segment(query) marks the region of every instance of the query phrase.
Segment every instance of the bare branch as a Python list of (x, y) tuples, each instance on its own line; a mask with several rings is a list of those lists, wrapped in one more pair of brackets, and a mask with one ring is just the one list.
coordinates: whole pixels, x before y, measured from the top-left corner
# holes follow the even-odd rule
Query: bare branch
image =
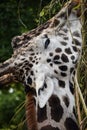
[(3, 63), (0, 64), (0, 77), (6, 74), (11, 73), (13, 67), (12, 62), (13, 62), (13, 58), (11, 58), (9, 59)]
[(14, 77), (12, 73), (8, 74), (5, 75), (0, 77), (0, 89), (4, 87), (2, 86), (9, 84), (13, 82), (17, 82), (15, 77)]

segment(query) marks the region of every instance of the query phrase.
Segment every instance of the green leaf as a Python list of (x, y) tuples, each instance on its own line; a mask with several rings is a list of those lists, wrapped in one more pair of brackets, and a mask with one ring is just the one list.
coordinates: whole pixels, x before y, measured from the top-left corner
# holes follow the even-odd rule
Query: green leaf
[(44, 12), (43, 9), (40, 13), (40, 17), (43, 17), (44, 16)]

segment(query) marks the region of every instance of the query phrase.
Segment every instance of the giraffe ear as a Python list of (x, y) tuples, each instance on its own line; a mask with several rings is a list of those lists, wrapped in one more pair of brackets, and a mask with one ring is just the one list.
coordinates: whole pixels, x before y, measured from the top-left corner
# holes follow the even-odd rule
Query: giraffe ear
[(53, 92), (54, 88), (54, 84), (51, 78), (49, 77), (47, 77), (43, 86), (44, 87), (39, 88), (38, 93), (38, 101), (40, 108), (43, 108), (44, 107), (51, 96)]

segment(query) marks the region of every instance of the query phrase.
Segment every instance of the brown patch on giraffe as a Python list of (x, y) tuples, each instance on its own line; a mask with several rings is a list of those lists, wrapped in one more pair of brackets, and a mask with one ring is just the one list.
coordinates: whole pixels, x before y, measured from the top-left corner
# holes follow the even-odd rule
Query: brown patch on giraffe
[(65, 88), (65, 81), (59, 80), (58, 81), (59, 87)]
[(37, 121), (40, 123), (47, 119), (47, 113), (46, 108), (47, 110), (46, 106), (46, 104), (44, 108), (40, 108), (38, 104), (37, 117)]
[(64, 31), (66, 34), (68, 32), (67, 28), (63, 28), (62, 31)]
[(65, 51), (67, 54), (72, 54), (71, 49), (70, 48), (66, 48)]
[(67, 96), (63, 96), (63, 100), (67, 108), (69, 105), (69, 97), (66, 95)]
[(73, 96), (74, 94), (74, 87), (72, 83), (70, 81), (69, 84), (70, 91), (72, 94)]
[(58, 19), (54, 18), (54, 20), (50, 27), (52, 28), (58, 26), (58, 25), (60, 22)]
[(80, 42), (75, 38), (74, 37), (72, 44), (74, 44), (78, 46), (81, 46), (81, 42)]
[(53, 55), (52, 51), (51, 53), (50, 51), (49, 56), (52, 57)]
[(78, 52), (78, 50), (76, 46), (72, 46), (73, 50), (76, 52)]
[(58, 53), (62, 52), (62, 49), (61, 48), (57, 48), (56, 47), (55, 52)]
[(76, 32), (73, 32), (73, 36), (78, 37), (80, 37), (80, 33), (79, 35), (78, 31), (74, 31)]
[(67, 45), (67, 42), (61, 41), (60, 43), (65, 46)]
[(61, 56), (62, 61), (66, 63), (69, 62), (68, 56), (63, 53)]
[(67, 13), (64, 11), (63, 11), (58, 15), (58, 19), (60, 17), (61, 18), (65, 18), (66, 20), (67, 16)]
[(61, 76), (66, 77), (68, 75), (65, 73), (61, 72)]
[(63, 113), (63, 109), (60, 103), (60, 99), (55, 95), (52, 95), (50, 99), (49, 100), (49, 104), (51, 108), (51, 115), (52, 119), (58, 122), (61, 120)]
[(65, 36), (66, 37), (63, 37), (64, 40), (68, 40), (69, 38)]
[(51, 59), (47, 59), (47, 63), (51, 62)]
[(69, 117), (68, 119), (67, 117), (64, 124), (66, 128), (66, 130), (79, 130), (79, 128), (77, 124), (73, 119)]
[(59, 66), (59, 69), (62, 71), (67, 71), (67, 69), (68, 69), (66, 65), (63, 65)]
[(50, 125), (48, 125), (46, 126), (41, 128), (40, 130), (61, 130), (57, 127), (55, 128)]

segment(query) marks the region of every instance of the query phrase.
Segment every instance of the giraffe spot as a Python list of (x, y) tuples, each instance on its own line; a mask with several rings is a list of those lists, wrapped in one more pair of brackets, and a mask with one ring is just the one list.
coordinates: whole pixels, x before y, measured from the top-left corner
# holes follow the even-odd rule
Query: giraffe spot
[(32, 61), (33, 59), (33, 57), (29, 57), (29, 60)]
[(63, 50), (60, 48), (56, 48), (55, 51), (57, 53), (59, 53)]
[(35, 63), (38, 64), (38, 62)]
[(63, 38), (64, 40), (68, 40), (69, 38), (64, 36)]
[(70, 91), (73, 95), (74, 93), (74, 88), (73, 84), (69, 81), (69, 85)]
[(34, 74), (32, 70), (31, 73), (32, 77)]
[(44, 30), (44, 26), (43, 25), (38, 27), (38, 32), (40, 32), (40, 33)]
[(39, 130), (61, 130), (57, 127), (55, 128), (50, 125), (48, 125), (43, 127)]
[[(64, 33), (58, 32), (58, 35), (61, 36), (66, 36)], [(63, 25), (60, 26), (63, 27)]]
[(76, 110), (74, 106), (73, 107), (73, 113), (76, 118), (77, 118)]
[(32, 56), (36, 54), (34, 53), (29, 54), (32, 55)]
[(55, 74), (59, 74), (58, 73), (55, 69), (54, 72)]
[(26, 95), (30, 90), (30, 88), (27, 84), (25, 87), (25, 91)]
[(33, 64), (29, 64), (29, 67), (32, 68), (33, 66)]
[(73, 49), (76, 53), (78, 50), (76, 46), (72, 46)]
[(47, 59), (48, 64), (50, 61), (51, 63), (51, 59)]
[(58, 67), (60, 68), (59, 69), (63, 71), (67, 71), (67, 66), (63, 65)]
[(61, 76), (66, 77), (68, 75), (65, 73), (61, 72)]
[(36, 59), (37, 57), (35, 54), (34, 58)]
[(26, 94), (30, 92), (34, 95), (36, 96), (36, 90), (34, 88), (30, 88), (29, 85), (25, 85), (25, 90)]
[(58, 56), (60, 55), (55, 55), (53, 59), (53, 62), (56, 64), (62, 64), (60, 63), (62, 62), (58, 61), (60, 57)]
[(60, 43), (65, 46), (67, 45), (67, 43), (63, 41), (60, 42)]
[[(25, 69), (27, 72), (31, 69), (29, 67), (25, 67)], [(20, 72), (21, 72), (21, 71), (20, 70)], [(22, 74), (21, 73), (21, 75), (22, 75)]]
[(73, 44), (77, 45), (78, 46), (82, 45), (81, 44), (78, 40), (74, 38), (73, 40)]
[(51, 68), (53, 65), (51, 62), (50, 64)]
[(60, 56), (59, 58), (59, 55), (55, 55), (53, 60), (59, 60)]
[(75, 58), (74, 54), (73, 56), (72, 54), (71, 59), (74, 60)]
[(68, 57), (64, 54), (62, 54), (61, 58), (63, 62), (66, 62), (64, 63), (68, 62), (69, 62), (69, 61)]
[(63, 28), (62, 31), (64, 31), (66, 33), (69, 31), (65, 28)]
[(77, 62), (77, 60), (71, 62), (74, 64), (78, 63)]
[(29, 77), (28, 76), (27, 83), (30, 85), (32, 85), (32, 79)]
[(38, 107), (40, 106), (38, 104), (37, 115), (37, 121), (40, 123), (47, 119), (47, 113), (46, 108), (47, 110), (46, 105), (42, 108)]
[(57, 19), (54, 19), (53, 23), (51, 24), (51, 28), (58, 26), (58, 24), (61, 22)]
[(43, 37), (48, 38), (48, 35), (46, 34), (43, 35), (45, 36)]
[(63, 96), (63, 100), (67, 108), (69, 105), (69, 99), (67, 95), (65, 96)]
[(68, 117), (68, 119), (67, 117), (64, 123), (66, 128), (66, 130), (79, 130), (79, 128), (77, 124), (72, 118)]
[(65, 81), (59, 80), (58, 79), (59, 85), (59, 87), (65, 88)]
[(78, 31), (74, 31), (76, 32), (73, 32), (73, 36), (80, 37), (80, 33), (79, 35)]
[(23, 60), (25, 60), (25, 58), (20, 59)]
[(52, 21), (47, 21), (47, 22), (43, 24), (44, 29), (48, 28), (51, 22)]
[(35, 60), (31, 61), (34, 63), (35, 63)]
[(67, 54), (72, 54), (71, 49), (70, 48), (66, 48), (65, 51)]
[(31, 49), (30, 47), (29, 51), (33, 51), (32, 47)]
[(71, 69), (70, 67), (70, 72), (71, 74), (74, 70), (73, 66)]
[(61, 120), (63, 113), (63, 109), (60, 103), (60, 102), (59, 98), (55, 95), (54, 96), (53, 94), (49, 100), (49, 104), (51, 108), (51, 115), (52, 119), (58, 122)]
[(61, 62), (59, 61), (54, 61), (55, 64), (61, 64)]
[(25, 39), (30, 40), (31, 38), (31, 37), (25, 34), (22, 36), (24, 36), (23, 40), (27, 40)]
[(49, 56), (51, 56), (52, 58), (53, 54), (52, 51), (51, 53), (50, 51)]
[(59, 17), (64, 18), (65, 18), (66, 14), (67, 13), (62, 11), (58, 17), (59, 19)]

